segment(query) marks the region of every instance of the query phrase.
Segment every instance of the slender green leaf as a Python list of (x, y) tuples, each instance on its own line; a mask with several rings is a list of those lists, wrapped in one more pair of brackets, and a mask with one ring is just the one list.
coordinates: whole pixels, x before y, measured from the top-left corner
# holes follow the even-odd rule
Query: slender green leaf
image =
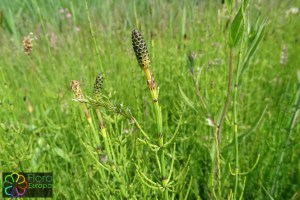
[(228, 12), (231, 13), (232, 8), (232, 4), (233, 0), (225, 0), (225, 2)]
[[(238, 136), (238, 141), (239, 143), (245, 138), (252, 134), (252, 133), (258, 129), (258, 128), (262, 123), (268, 107), (269, 106), (265, 106), (264, 110), (261, 113), (257, 118), (253, 124), (252, 128), (246, 132), (239, 135)], [(231, 143), (226, 146), (221, 150), (225, 151), (228, 150), (229, 147), (234, 147), (235, 142), (233, 140)]]
[(249, 0), (244, 0), (243, 3), (243, 11), (244, 13), (248, 5)]
[(230, 47), (232, 47), (236, 46), (236, 45), (241, 38), (242, 36), (244, 24), (244, 19), (243, 15), (242, 8), (240, 8), (233, 21), (231, 26), (230, 35), (229, 43)]
[(183, 91), (180, 85), (178, 85), (180, 94), (185, 103), (194, 110), (197, 111), (195, 108), (194, 104), (186, 95)]
[(261, 42), (264, 36), (265, 25), (266, 23), (266, 19), (259, 24), (256, 34), (255, 32), (252, 33), (252, 37), (250, 41), (251, 42), (248, 49), (247, 50), (246, 57), (245, 55), (244, 61), (242, 66), (241, 75), (247, 67), (248, 67), (249, 63), (253, 57)]
[(232, 24), (231, 25), (230, 36), (229, 43), (230, 47), (235, 47), (241, 38), (243, 34), (244, 28), (244, 13), (246, 9), (248, 4), (248, 0), (244, 0), (243, 3), (240, 8), (238, 12), (233, 20)]

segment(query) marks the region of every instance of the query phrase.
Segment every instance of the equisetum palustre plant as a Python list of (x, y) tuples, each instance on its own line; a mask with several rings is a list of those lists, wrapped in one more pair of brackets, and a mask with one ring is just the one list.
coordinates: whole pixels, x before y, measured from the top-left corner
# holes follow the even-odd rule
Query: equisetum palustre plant
[[(160, 192), (159, 198), (164, 199), (170, 199), (170, 193), (174, 193), (182, 189), (185, 184), (185, 179), (188, 169), (187, 163), (174, 178), (174, 167), (176, 147), (174, 140), (178, 133), (180, 124), (179, 122), (174, 133), (170, 135), (169, 139), (166, 142), (166, 133), (163, 132), (163, 124), (161, 108), (159, 104), (159, 90), (150, 71), (150, 59), (144, 38), (138, 30), (132, 30), (132, 44), (139, 65), (144, 72), (146, 77), (148, 90), (149, 90), (153, 104), (155, 115), (156, 129), (153, 134), (147, 134), (128, 108), (124, 108), (122, 104), (117, 104), (113, 102), (101, 92), (103, 85), (104, 76), (100, 73), (96, 78), (93, 92), (95, 97), (85, 97), (82, 93), (79, 82), (74, 80), (71, 82), (71, 86), (76, 98), (75, 100), (81, 103), (86, 118), (92, 129), (94, 139), (90, 141), (90, 145), (95, 148), (104, 142), (104, 150), (99, 154), (100, 160), (99, 165), (110, 174), (112, 173), (119, 183), (119, 187), (122, 197), (128, 197), (131, 195), (126, 188), (130, 183), (126, 179), (123, 171), (121, 171), (118, 165), (121, 159), (117, 157), (117, 149), (114, 149), (112, 142), (113, 138), (111, 138), (104, 125), (104, 118), (100, 108), (104, 108), (106, 110), (123, 116), (132, 122), (139, 131), (142, 137), (138, 137), (138, 141), (153, 152), (153, 157), (156, 162), (156, 169), (147, 169), (153, 174), (146, 174), (137, 163), (135, 164), (136, 174), (141, 182), (147, 187)], [(99, 131), (96, 131), (88, 106), (94, 108), (98, 121), (99, 127)], [(187, 198), (191, 182), (186, 188), (185, 198)], [(170, 159), (166, 159), (167, 150), (172, 152), (170, 156), (169, 152), (167, 156), (172, 158)], [(99, 140), (98, 133), (100, 133), (102, 141)], [(106, 174), (103, 178), (109, 178)], [(172, 145), (171, 149), (167, 149)]]
[[(128, 190), (128, 186), (138, 178), (144, 187), (151, 189), (152, 196), (150, 198), (163, 199), (174, 199), (176, 195), (180, 192), (179, 199), (187, 199), (192, 181), (192, 177), (187, 185), (186, 180), (188, 169), (189, 158), (187, 158), (185, 167), (176, 167), (176, 145), (175, 141), (181, 122), (181, 115), (174, 134), (165, 132), (163, 125), (163, 118), (161, 108), (159, 102), (159, 90), (150, 71), (150, 59), (145, 41), (140, 32), (136, 30), (132, 30), (132, 44), (139, 66), (144, 71), (154, 110), (156, 130), (151, 129), (150, 134), (145, 131), (146, 127), (142, 127), (129, 109), (125, 109), (122, 104), (115, 104), (101, 92), (102, 80), (101, 76), (96, 78), (94, 89), (94, 98), (84, 98), (82, 94), (77, 97), (77, 101), (81, 102), (84, 112), (94, 134), (94, 139), (90, 143), (94, 148), (102, 143), (105, 148), (101, 151), (99, 164), (106, 172), (100, 172), (102, 178), (108, 181), (112, 180), (109, 174), (113, 174), (114, 179), (118, 184), (111, 185), (113, 191), (120, 191), (120, 197), (137, 197), (137, 192)], [(217, 118), (213, 118), (212, 114), (206, 105), (206, 102), (199, 89), (197, 81), (194, 76), (194, 71), (191, 70), (200, 104), (202, 109), (208, 120), (213, 125), (213, 147), (211, 155), (211, 168), (210, 179), (207, 183), (210, 189), (210, 199), (223, 199), (221, 180), (225, 172), (222, 162), (222, 154), (224, 149), (221, 145), (222, 128), (232, 101), (233, 101), (233, 140), (235, 164), (234, 169), (231, 168), (231, 163), (228, 164), (229, 172), (234, 178), (233, 188), (228, 195), (228, 199), (242, 199), (246, 181), (246, 176), (242, 182), (241, 177), (250, 173), (257, 165), (259, 158), (259, 154), (256, 161), (250, 169), (246, 171), (241, 171), (239, 161), (239, 137), (244, 136), (239, 134), (237, 105), (238, 99), (238, 87), (243, 74), (260, 43), (263, 37), (265, 21), (259, 21), (256, 27), (252, 29), (253, 38), (249, 39), (249, 34), (246, 30), (246, 26), (248, 22), (245, 16), (248, 1), (244, 0), (231, 23), (229, 34), (228, 46), (229, 50), (228, 85), (225, 100), (221, 110), (221, 114)], [(150, 162), (141, 163), (142, 158), (138, 157), (140, 148), (132, 153), (136, 155), (136, 160), (131, 167), (135, 169), (133, 173), (125, 169), (126, 162), (130, 162), (131, 157), (124, 158), (124, 155), (119, 155), (118, 151), (113, 144), (114, 139), (107, 131), (104, 125), (104, 119), (103, 115), (105, 115), (100, 108), (113, 112), (123, 116), (131, 121), (134, 126), (139, 130), (138, 141), (152, 153), (148, 154)], [(101, 141), (99, 139), (96, 131), (89, 115), (87, 105), (89, 105), (95, 110), (98, 120), (100, 129)], [(190, 68), (193, 69), (193, 62), (195, 57), (190, 55)], [(240, 52), (237, 56), (239, 62), (235, 63), (235, 53), (236, 48)], [(231, 6), (228, 6), (229, 13), (233, 12)], [(149, 198), (142, 195), (138, 198)], [(155, 164), (149, 164), (153, 160)], [(234, 70), (235, 65), (237, 69)], [(261, 113), (264, 114), (265, 110)]]

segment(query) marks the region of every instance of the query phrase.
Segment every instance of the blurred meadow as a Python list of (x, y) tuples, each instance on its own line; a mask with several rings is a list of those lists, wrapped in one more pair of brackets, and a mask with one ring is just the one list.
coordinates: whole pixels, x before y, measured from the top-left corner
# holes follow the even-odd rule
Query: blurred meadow
[[(54, 172), (53, 199), (294, 199), (300, 199), (300, 131), (299, 118), (300, 74), (300, 1), (294, 0), (225, 1), (184, 0), (148, 1), (129, 0), (69, 1), (65, 0), (37, 1), (0, 0), (0, 172)], [(151, 98), (143, 70), (138, 64), (132, 45), (132, 33), (134, 29), (140, 30), (147, 45), (151, 62), (149, 68), (155, 80), (159, 97), (159, 106), (155, 107), (155, 101)], [(79, 80), (84, 97), (80, 100), (75, 96), (70, 88), (71, 80)], [(95, 79), (100, 72), (104, 77), (100, 98), (93, 93)]]

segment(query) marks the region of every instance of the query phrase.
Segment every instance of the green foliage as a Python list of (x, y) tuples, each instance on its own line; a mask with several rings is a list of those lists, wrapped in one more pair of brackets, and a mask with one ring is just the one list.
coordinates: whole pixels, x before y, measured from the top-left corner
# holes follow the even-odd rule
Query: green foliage
[[(261, 21), (259, 20), (258, 20), (255, 26), (251, 28), (249, 38), (248, 44), (243, 64), (242, 63), (241, 73), (243, 73), (245, 69), (249, 66), (249, 63), (253, 57), (258, 48), (261, 43), (264, 36), (266, 21), (266, 20)], [(241, 75), (240, 73), (239, 75)]]
[[(299, 14), (288, 12), (292, 7), (300, 8), (300, 1), (275, 1), (271, 3), (262, 1), (225, 1), (226, 5), (210, 1), (97, 1), (87, 0), (87, 5), (82, 1), (22, 1), (0, 0), (0, 58), (0, 171), (18, 171), (53, 172), (55, 187), (53, 191), (54, 199), (143, 199), (162, 199), (162, 191), (168, 189), (168, 199), (211, 199), (213, 188), (221, 199), (296, 199), (299, 195), (300, 174), (298, 153), (300, 148), (299, 97), (299, 61), (300, 41), (298, 29), (300, 25)], [(135, 27), (142, 32), (151, 58), (151, 71), (159, 88), (159, 103), (161, 112), (166, 177), (161, 177), (159, 146), (155, 113), (142, 70), (138, 68), (131, 42), (131, 32)], [(214, 157), (217, 153), (214, 135), (218, 117), (226, 99), (230, 47), (234, 48), (233, 58), (234, 90), (224, 122), (220, 147), (220, 176), (212, 180), (212, 170), (216, 161)], [(22, 38), (31, 33), (38, 38), (33, 41), (33, 48), (30, 56), (23, 53)], [(84, 99), (75, 99), (69, 88), (70, 80), (80, 80)], [(97, 83), (96, 97), (93, 88), (99, 70), (105, 78), (105, 84)], [(88, 121), (82, 105), (89, 111), (91, 122)], [(212, 188), (212, 183), (217, 186), (219, 180), (221, 187)], [(237, 157), (239, 162), (236, 171)]]
[(241, 38), (244, 31), (245, 23), (245, 11), (247, 7), (248, 3), (248, 1), (246, 0), (244, 0), (238, 12), (234, 18), (232, 23), (231, 26), (229, 42), (229, 46), (232, 47), (236, 46), (239, 41)]

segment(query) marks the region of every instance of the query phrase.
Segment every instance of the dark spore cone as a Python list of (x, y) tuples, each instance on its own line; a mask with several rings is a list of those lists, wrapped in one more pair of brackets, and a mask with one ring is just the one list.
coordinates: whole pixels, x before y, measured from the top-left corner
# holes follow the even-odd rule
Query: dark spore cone
[(135, 51), (136, 57), (141, 68), (145, 68), (144, 69), (149, 67), (150, 61), (147, 47), (145, 41), (143, 37), (139, 31), (135, 29), (135, 30), (132, 31), (132, 43), (134, 51)]
[(94, 95), (100, 94), (103, 86), (104, 78), (103, 74), (101, 73), (99, 73), (96, 78), (95, 81), (93, 91)]

